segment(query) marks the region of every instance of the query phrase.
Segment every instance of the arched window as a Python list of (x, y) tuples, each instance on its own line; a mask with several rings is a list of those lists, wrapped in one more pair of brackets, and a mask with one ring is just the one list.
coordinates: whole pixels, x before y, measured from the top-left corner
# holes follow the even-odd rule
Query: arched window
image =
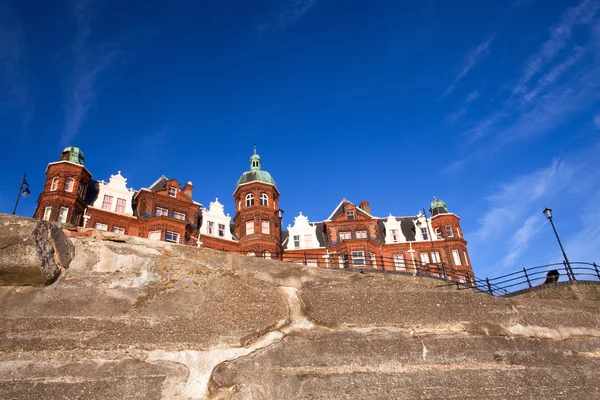
[(247, 194), (245, 199), (246, 201), (246, 207), (253, 206), (254, 204), (254, 195), (252, 193), (248, 193), (250, 194)]
[(53, 191), (57, 190), (58, 186), (59, 177), (54, 177), (52, 181), (50, 190)]
[(260, 205), (263, 206), (268, 206), (268, 197), (266, 193), (261, 193), (260, 196)]

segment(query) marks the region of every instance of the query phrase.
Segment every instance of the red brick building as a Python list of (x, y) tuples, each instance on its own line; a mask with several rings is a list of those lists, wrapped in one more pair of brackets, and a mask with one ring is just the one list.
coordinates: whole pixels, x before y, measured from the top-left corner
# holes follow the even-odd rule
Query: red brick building
[(59, 161), (48, 164), (44, 189), (39, 198), (35, 217), (75, 226), (89, 227), (152, 239), (201, 246), (253, 256), (281, 258), (288, 261), (326, 268), (347, 268), (374, 269), (448, 277), (457, 281), (470, 281), (473, 275), (465, 240), (462, 234), (458, 216), (450, 212), (443, 201), (436, 199), (430, 205), (430, 219), (423, 213), (413, 216), (379, 218), (372, 215), (369, 203), (363, 200), (358, 206), (344, 198), (325, 221), (311, 223), (301, 212), (294, 220), (294, 225), (282, 231), (281, 220), (283, 212), (279, 207), (279, 191), (272, 176), (262, 168), (262, 160), (255, 150), (250, 159), (250, 169), (242, 174), (233, 193), (236, 209), (233, 222), (217, 199), (206, 209), (192, 199), (193, 184), (189, 182), (182, 186), (177, 180), (163, 176), (147, 188), (136, 190), (126, 187), (126, 180), (120, 173), (112, 175), (109, 182), (91, 180), (91, 174), (83, 165), (83, 153), (76, 146), (63, 150)]

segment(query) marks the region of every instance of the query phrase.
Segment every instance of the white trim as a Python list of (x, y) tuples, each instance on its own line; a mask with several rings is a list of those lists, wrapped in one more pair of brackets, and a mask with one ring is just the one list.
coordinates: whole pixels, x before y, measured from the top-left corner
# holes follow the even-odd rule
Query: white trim
[(45, 172), (47, 172), (48, 168), (50, 165), (54, 165), (62, 163), (66, 163), (80, 167), (86, 170), (90, 175), (90, 176), (92, 175), (90, 172), (84, 165), (80, 164), (65, 160), (60, 160), (62, 161), (52, 162), (48, 164)]
[(51, 206), (47, 206), (46, 208), (45, 206), (43, 217), (42, 219), (46, 221), (49, 221), (51, 217), (52, 208), (54, 208)]
[[(59, 210), (57, 221), (61, 223), (65, 223), (68, 221), (68, 217), (69, 211), (70, 209), (66, 207), (60, 207)], [(61, 221), (61, 213), (63, 210), (67, 210), (66, 214), (65, 215), (64, 221)]]

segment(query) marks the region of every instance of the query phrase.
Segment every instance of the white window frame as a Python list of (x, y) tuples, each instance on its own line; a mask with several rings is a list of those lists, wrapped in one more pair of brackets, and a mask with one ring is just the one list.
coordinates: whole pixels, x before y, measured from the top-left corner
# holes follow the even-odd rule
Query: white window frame
[(162, 231), (158, 230), (156, 231), (150, 231), (148, 234), (148, 239), (152, 240), (156, 240), (160, 241), (162, 238)]
[(467, 254), (464, 250), (463, 252), (465, 263), (465, 265), (468, 266), (469, 264)]
[(180, 212), (174, 211), (173, 212), (173, 218), (180, 220), (186, 221), (186, 214)]
[(422, 265), (430, 264), (431, 263), (430, 260), (429, 253), (425, 252), (421, 252), (423, 253), (420, 253), (420, 257)]
[(173, 186), (169, 186), (168, 189), (168, 196), (171, 197), (177, 197), (177, 188)]
[(393, 255), (394, 265), (396, 270), (406, 270), (406, 264), (404, 256), (404, 254), (399, 253), (401, 254), (395, 254)]
[(254, 205), (254, 194), (252, 193), (248, 193), (245, 198), (245, 201), (246, 207), (249, 207)]
[(56, 191), (58, 188), (59, 177), (53, 177), (51, 185), (50, 191)]
[(394, 243), (399, 241), (399, 234), (398, 229), (391, 229), (391, 232), (392, 240)]
[(120, 234), (124, 235), (125, 233), (125, 229), (121, 227), (116, 226), (112, 226), (114, 227), (110, 230), (114, 233)]
[(46, 221), (49, 221), (51, 217), (52, 210), (52, 206), (47, 206), (46, 208), (45, 206), (43, 217), (42, 219)]
[(347, 210), (346, 213), (347, 220), (355, 220), (356, 218), (355, 211), (353, 210)]
[(67, 219), (68, 221), (68, 216), (69, 208), (64, 207), (60, 207), (57, 221), (61, 223), (66, 223)]
[(249, 220), (251, 221), (246, 221), (246, 235), (254, 234), (254, 229), (255, 227), (254, 220)]
[(266, 234), (270, 234), (270, 222), (267, 220), (262, 220), (261, 223), (261, 233)]
[(271, 253), (268, 251), (264, 251), (263, 254), (263, 258), (266, 259), (271, 259)]
[(167, 209), (160, 207), (155, 207), (155, 216), (168, 216), (169, 212), (168, 209)]
[(440, 263), (441, 263), (440, 253), (436, 251), (434, 252), (432, 252), (431, 255), (432, 262), (437, 264)]
[(106, 194), (105, 194), (103, 198), (102, 207), (103, 210), (111, 211), (112, 209), (112, 204), (114, 197), (110, 195)]
[[(165, 241), (173, 243), (179, 243), (180, 238), (180, 234), (176, 232), (168, 231), (166, 231), (165, 237)], [(169, 236), (171, 236), (171, 239), (169, 239)]]
[(260, 205), (263, 206), (267, 206), (269, 205), (268, 196), (266, 193), (261, 193), (260, 196)]
[(300, 235), (294, 235), (293, 238), (294, 244), (294, 248), (297, 249), (301, 248), (300, 243)]
[(371, 267), (376, 268), (377, 266), (377, 259), (375, 253), (371, 252), (368, 253), (368, 254)]
[(223, 237), (225, 236), (225, 232), (226, 226), (225, 224), (218, 224), (218, 232), (217, 232), (219, 237)]
[(304, 248), (311, 248), (313, 247), (312, 234), (304, 234), (304, 238), (303, 236), (304, 242)]
[(96, 222), (94, 226), (94, 229), (104, 231), (108, 231), (108, 225), (100, 222)]
[(209, 235), (213, 235), (214, 237), (214, 231), (215, 233), (214, 226), (214, 222), (212, 221), (207, 221), (207, 231)]
[(255, 256), (255, 252), (248, 252), (246, 256), (256, 257)]
[(446, 233), (448, 237), (452, 237), (454, 236), (452, 228), (452, 226), (448, 225), (445, 226)]
[(78, 191), (78, 196), (81, 198), (85, 197), (84, 196), (85, 187), (86, 185), (80, 182), (79, 184)]
[(125, 214), (127, 201), (126, 200), (126, 199), (121, 198), (117, 198), (116, 203), (115, 213)]
[(353, 267), (364, 267), (366, 264), (364, 251), (352, 251), (351, 253), (352, 259), (352, 263)]
[(360, 239), (367, 238), (367, 231), (356, 231), (355, 233), (355, 237), (356, 239)]
[(71, 177), (67, 177), (65, 180), (65, 185), (64, 190), (67, 192), (73, 192), (75, 181), (75, 179)]
[(347, 262), (347, 254), (343, 254), (338, 256), (338, 267), (341, 268), (346, 268)]
[(460, 257), (460, 254), (458, 250), (452, 250), (452, 252), (454, 263), (457, 266), (461, 266), (462, 264)]
[(421, 233), (423, 240), (429, 240), (429, 238), (428, 229), (425, 227), (421, 227)]
[(339, 232), (339, 240), (341, 241), (346, 240), (350, 240), (352, 237), (352, 235), (350, 231), (345, 231), (347, 232)]

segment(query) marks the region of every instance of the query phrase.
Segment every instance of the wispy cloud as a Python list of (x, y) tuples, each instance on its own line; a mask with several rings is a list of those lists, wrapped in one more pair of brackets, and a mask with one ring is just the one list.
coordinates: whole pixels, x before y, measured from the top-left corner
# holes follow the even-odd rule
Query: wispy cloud
[(505, 267), (511, 267), (515, 265), (518, 259), (522, 254), (528, 248), (531, 241), (539, 231), (547, 222), (542, 216), (536, 214), (526, 219), (522, 226), (515, 231), (509, 243), (509, 250), (502, 260), (501, 265)]
[(473, 90), (467, 97), (465, 101), (465, 105), (456, 111), (446, 116), (445, 121), (451, 123), (453, 123), (462, 118), (467, 111), (470, 105), (479, 98), (479, 91)]
[(297, 20), (307, 13), (317, 4), (318, 0), (288, 0), (285, 5), (283, 10), (277, 15), (274, 22), (264, 24), (260, 25), (258, 29), (259, 33), (262, 33), (272, 28), (283, 30), (294, 24)]
[(584, 0), (577, 6), (569, 9), (563, 14), (559, 23), (550, 28), (550, 36), (548, 40), (543, 43), (539, 51), (530, 56), (525, 64), (523, 73), (518, 83), (513, 90), (513, 94), (515, 94), (526, 91), (526, 85), (532, 78), (543, 70), (548, 64), (554, 60), (567, 45), (572, 35), (572, 30), (575, 25), (587, 24), (594, 20), (596, 14), (600, 8), (600, 3), (596, 0)]
[(73, 3), (73, 12), (77, 25), (76, 36), (72, 48), (74, 55), (74, 69), (72, 78), (67, 85), (66, 94), (66, 104), (65, 127), (62, 137), (63, 145), (69, 145), (74, 138), (80, 131), (83, 123), (89, 112), (93, 108), (98, 90), (97, 83), (102, 72), (119, 59), (120, 53), (116, 46), (104, 46), (98, 49), (92, 47), (89, 43), (89, 38), (92, 31), (92, 14), (94, 5), (92, 0), (81, 0)]
[(465, 60), (461, 70), (455, 78), (449, 87), (443, 92), (442, 98), (446, 97), (453, 92), (459, 82), (466, 77), (473, 67), (480, 61), (489, 54), (489, 47), (491, 43), (495, 37), (495, 33), (486, 40), (470, 51)]

